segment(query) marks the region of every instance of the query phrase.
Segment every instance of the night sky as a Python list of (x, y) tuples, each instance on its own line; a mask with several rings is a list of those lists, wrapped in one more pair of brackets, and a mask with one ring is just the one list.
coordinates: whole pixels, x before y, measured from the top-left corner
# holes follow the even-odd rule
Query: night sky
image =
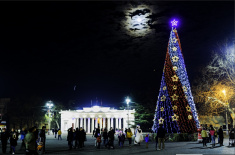
[(0, 97), (4, 98), (6, 97), (13, 98), (19, 96), (28, 96), (35, 95), (43, 97), (46, 100), (58, 101), (66, 103), (73, 98), (78, 106), (90, 106), (91, 99), (95, 103), (97, 98), (100, 102), (101, 98), (104, 105), (119, 107), (124, 100), (125, 96), (130, 95), (136, 91), (153, 92), (152, 99), (157, 99), (159, 89), (163, 70), (167, 46), (171, 28), (170, 21), (175, 18), (179, 20), (178, 32), (182, 46), (182, 50), (191, 85), (197, 74), (199, 67), (205, 65), (209, 60), (213, 49), (214, 51), (217, 43), (227, 38), (234, 39), (234, 2), (216, 2), (211, 1), (207, 2), (200, 1), (166, 2), (150, 1), (140, 2), (122, 1), (84, 2), (80, 1), (62, 2), (0, 2)]

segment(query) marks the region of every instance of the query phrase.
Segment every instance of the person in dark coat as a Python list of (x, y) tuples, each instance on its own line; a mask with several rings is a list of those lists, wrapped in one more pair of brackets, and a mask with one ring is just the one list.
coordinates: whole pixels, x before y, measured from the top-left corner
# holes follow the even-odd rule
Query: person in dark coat
[(103, 145), (105, 146), (107, 144), (108, 140), (108, 133), (106, 128), (104, 128), (104, 130), (102, 134), (103, 140)]
[(1, 139), (2, 149), (2, 153), (6, 153), (7, 145), (8, 137), (9, 137), (8, 133), (7, 133), (5, 128), (3, 128), (1, 134)]
[[(111, 146), (112, 146), (114, 150), (114, 136), (115, 132), (114, 129), (110, 128), (110, 131), (108, 133), (108, 139), (109, 137), (108, 144), (108, 148), (109, 150)], [(106, 145), (107, 147), (107, 144)]]
[(45, 153), (45, 147), (46, 143), (45, 145), (46, 139), (46, 135), (45, 131), (46, 127), (44, 126), (43, 126), (41, 131), (40, 134), (40, 138), (41, 140), (39, 141), (43, 142), (43, 153)]
[(56, 128), (54, 131), (55, 135), (55, 139), (56, 138), (58, 131)]
[(219, 138), (220, 146), (223, 146), (223, 139), (224, 139), (222, 126), (220, 126), (220, 128), (218, 132)]
[(70, 151), (72, 148), (73, 134), (72, 128), (69, 128), (68, 131), (67, 139), (69, 148)]
[(13, 154), (15, 154), (15, 147), (17, 146), (18, 134), (13, 128), (12, 128), (10, 136), (10, 144), (11, 148), (10, 152)]
[(78, 128), (76, 128), (75, 134), (76, 132), (75, 143), (75, 149), (76, 147), (79, 148), (79, 132), (80, 132)]
[(83, 128), (81, 127), (80, 126), (79, 135), (79, 146), (80, 148), (84, 147), (84, 143), (86, 135), (86, 134)]
[[(164, 144), (166, 131), (165, 130), (163, 127), (163, 124), (160, 124), (157, 132), (158, 137), (159, 149), (159, 150), (163, 149), (164, 150), (165, 149), (165, 145)], [(161, 142), (162, 144), (162, 149), (161, 146)]]

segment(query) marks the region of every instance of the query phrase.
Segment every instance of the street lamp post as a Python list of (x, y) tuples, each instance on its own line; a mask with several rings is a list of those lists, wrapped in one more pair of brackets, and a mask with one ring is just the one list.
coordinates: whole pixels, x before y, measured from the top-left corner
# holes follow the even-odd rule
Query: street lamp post
[[(226, 133), (228, 136), (228, 118), (227, 117), (228, 105), (226, 105)], [(222, 92), (224, 93), (225, 97), (226, 104), (228, 104), (228, 102), (226, 96), (226, 91), (225, 88)]]
[(127, 95), (126, 100), (128, 111), (128, 130), (129, 128), (129, 104), (131, 101), (129, 97)]
[(51, 118), (50, 113), (50, 109), (52, 108), (53, 104), (53, 102), (52, 101), (48, 101), (47, 104), (46, 104), (49, 110), (49, 118), (48, 125), (49, 127), (48, 132), (48, 136), (50, 132), (50, 116)]

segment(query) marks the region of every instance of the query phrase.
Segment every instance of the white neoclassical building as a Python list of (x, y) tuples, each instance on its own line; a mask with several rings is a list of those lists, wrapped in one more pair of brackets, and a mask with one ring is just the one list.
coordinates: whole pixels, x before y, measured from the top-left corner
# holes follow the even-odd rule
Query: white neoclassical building
[(93, 130), (99, 126), (101, 128), (105, 128), (110, 129), (110, 127), (114, 128), (115, 129), (122, 129), (128, 128), (128, 119), (129, 121), (129, 127), (134, 124), (135, 116), (134, 118), (135, 109), (131, 110), (125, 110), (127, 109), (122, 110), (112, 109), (110, 107), (106, 107), (94, 106), (92, 107), (87, 107), (82, 109), (84, 110), (72, 110), (74, 111), (68, 110), (64, 110), (60, 112), (61, 116), (61, 129), (62, 131), (66, 131), (71, 127), (75, 128), (79, 127), (83, 127), (87, 133), (92, 133)]

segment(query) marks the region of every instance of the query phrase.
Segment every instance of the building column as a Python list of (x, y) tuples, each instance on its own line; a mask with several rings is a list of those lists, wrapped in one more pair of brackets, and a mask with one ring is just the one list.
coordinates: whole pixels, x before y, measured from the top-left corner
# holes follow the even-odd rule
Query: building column
[(93, 135), (94, 125), (94, 118), (92, 118), (92, 120), (91, 124), (92, 124), (91, 132)]
[(80, 127), (83, 127), (83, 118), (80, 118)]
[(103, 118), (103, 128), (107, 128), (106, 125), (106, 118)]
[(110, 131), (110, 118), (107, 118), (108, 121), (107, 126), (108, 129), (106, 130)]
[(115, 121), (115, 131), (117, 127), (118, 130), (118, 118), (116, 116)]
[(90, 118), (88, 118), (88, 132), (86, 133), (91, 133), (90, 130)]
[(95, 128), (98, 128), (98, 118), (95, 118)]
[(119, 129), (121, 129), (121, 123), (122, 125), (121, 120), (122, 118), (119, 118)]
[(86, 121), (86, 118), (84, 118), (84, 129), (87, 133)]
[(111, 121), (110, 127), (114, 128), (113, 123), (113, 118), (112, 116)]
[(123, 128), (124, 132), (126, 127), (127, 128), (125, 123), (125, 119), (123, 117)]

